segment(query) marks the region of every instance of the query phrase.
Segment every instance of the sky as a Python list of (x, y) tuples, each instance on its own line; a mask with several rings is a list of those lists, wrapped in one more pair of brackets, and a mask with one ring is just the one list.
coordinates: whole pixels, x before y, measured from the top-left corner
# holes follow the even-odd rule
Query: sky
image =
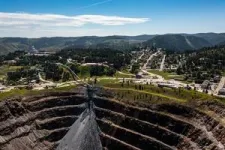
[(42, 37), (65, 36), (63, 37), (90, 36), (126, 35), (155, 34), (180, 33), (199, 33), (214, 32), (218, 33), (225, 32), (225, 0), (0, 0), (0, 37)]

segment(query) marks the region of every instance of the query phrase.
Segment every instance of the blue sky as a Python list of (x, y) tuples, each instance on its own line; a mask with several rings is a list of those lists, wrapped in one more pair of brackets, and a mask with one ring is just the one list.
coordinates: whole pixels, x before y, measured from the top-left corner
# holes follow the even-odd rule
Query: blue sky
[(112, 35), (128, 35), (151, 34), (182, 33), (216, 32), (225, 32), (225, 0), (0, 0), (0, 36), (3, 37), (15, 36), (24, 37), (41, 37), (45, 36), (49, 37), (54, 36), (76, 36), (97, 35), (101, 36)]

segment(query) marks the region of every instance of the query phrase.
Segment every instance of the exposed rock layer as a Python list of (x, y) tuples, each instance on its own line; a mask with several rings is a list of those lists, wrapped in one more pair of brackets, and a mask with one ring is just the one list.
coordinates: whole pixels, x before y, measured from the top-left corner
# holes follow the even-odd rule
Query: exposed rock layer
[[(162, 104), (151, 106), (147, 108), (132, 106), (122, 102), (108, 98), (104, 98), (105, 95), (97, 96), (93, 99), (94, 105), (93, 113), (94, 120), (92, 120), (93, 124), (99, 126), (94, 128), (97, 130), (93, 135), (97, 133), (99, 137), (99, 141), (95, 144), (90, 144), (91, 146), (102, 147), (107, 150), (122, 149), (138, 150), (141, 149), (203, 149), (224, 149), (225, 143), (225, 127), (219, 120), (204, 112), (189, 106), (174, 104)], [(31, 97), (15, 100), (2, 101), (0, 104), (0, 149), (5, 150), (46, 150), (55, 149), (61, 146), (62, 140), (67, 133), (73, 134), (70, 127), (74, 125), (76, 120), (79, 121), (80, 116), (87, 112), (87, 99), (84, 95), (75, 93), (59, 93), (45, 96)], [(223, 119), (224, 115), (224, 105), (212, 102), (210, 103), (202, 103), (199, 107), (209, 110)], [(90, 125), (86, 127), (91, 131), (92, 126)], [(81, 134), (87, 134), (82, 131)], [(77, 130), (75, 131), (77, 135)]]

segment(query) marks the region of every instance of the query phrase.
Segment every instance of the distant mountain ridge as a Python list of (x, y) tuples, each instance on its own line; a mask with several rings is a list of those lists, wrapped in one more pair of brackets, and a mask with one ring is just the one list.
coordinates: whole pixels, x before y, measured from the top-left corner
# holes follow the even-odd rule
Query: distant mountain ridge
[(145, 46), (154, 46), (171, 50), (183, 51), (184, 50), (192, 50), (199, 49), (203, 47), (208, 47), (213, 45), (206, 40), (205, 39), (190, 35), (172, 34), (168, 34), (166, 35), (162, 35), (156, 36), (149, 40), (145, 42), (144, 43)]
[(45, 38), (47, 37), (41, 38), (21, 38), (17, 37), (13, 38), (12, 37), (6, 38), (0, 38), (0, 55), (2, 55), (18, 50), (22, 50), (29, 51), (33, 46), (38, 50), (57, 51), (67, 47), (71, 47), (71, 46), (79, 48), (103, 48), (101, 47), (107, 48), (123, 50), (129, 49), (129, 48), (149, 39), (154, 36), (150, 35), (142, 35), (138, 36), (109, 36), (101, 37), (95, 36), (73, 37), (57, 37)]
[(31, 50), (33, 46), (38, 50), (53, 51), (58, 51), (64, 48), (74, 46), (72, 47), (85, 48), (108, 48), (120, 50), (126, 50), (136, 46), (142, 45), (151, 46), (155, 43), (157, 47), (161, 47), (162, 48), (182, 51), (183, 50), (192, 50), (215, 45), (219, 45), (225, 41), (225, 33), (200, 33), (196, 34), (176, 34), (154, 35), (149, 35), (127, 36), (107, 36), (103, 37), (95, 36), (71, 37), (54, 37), (46, 38), (48, 37), (38, 38), (22, 38), (12, 37), (0, 38), (0, 56), (17, 50), (23, 50), (27, 51)]
[(217, 45), (225, 45), (225, 41), (222, 42)]
[(206, 40), (212, 44), (213, 45), (218, 45), (220, 43), (225, 41), (225, 33), (199, 33), (197, 34), (193, 34), (194, 36), (202, 38)]

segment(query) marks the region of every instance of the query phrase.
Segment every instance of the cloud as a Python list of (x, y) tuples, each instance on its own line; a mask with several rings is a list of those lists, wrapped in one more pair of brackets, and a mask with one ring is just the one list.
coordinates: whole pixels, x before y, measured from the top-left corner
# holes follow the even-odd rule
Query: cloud
[(135, 24), (144, 23), (150, 20), (147, 18), (132, 18), (116, 16), (93, 15), (82, 15), (70, 16), (55, 14), (40, 14), (20, 13), (8, 13), (0, 12), (0, 25), (1, 27), (6, 26), (14, 26), (27, 27), (31, 26), (52, 27), (79, 27), (83, 26), (87, 24), (95, 24), (109, 26), (123, 25), (130, 24)]
[(91, 7), (100, 5), (106, 3), (113, 1), (111, 0), (106, 0), (104, 1), (103, 1), (95, 3), (85, 6), (79, 8), (77, 9), (81, 9), (90, 8)]
[(68, 28), (63, 29), (53, 28), (34, 28), (34, 29), (23, 27), (25, 28), (18, 27), (12, 28), (2, 27), (4, 28), (0, 28), (0, 37), (27, 37), (31, 38), (48, 37), (58, 37), (56, 36), (65, 37), (75, 37), (79, 36), (96, 35), (107, 35), (107, 33), (105, 30), (97, 28), (90, 28), (92, 29), (86, 28), (87, 29), (81, 28), (76, 28), (72, 29)]

